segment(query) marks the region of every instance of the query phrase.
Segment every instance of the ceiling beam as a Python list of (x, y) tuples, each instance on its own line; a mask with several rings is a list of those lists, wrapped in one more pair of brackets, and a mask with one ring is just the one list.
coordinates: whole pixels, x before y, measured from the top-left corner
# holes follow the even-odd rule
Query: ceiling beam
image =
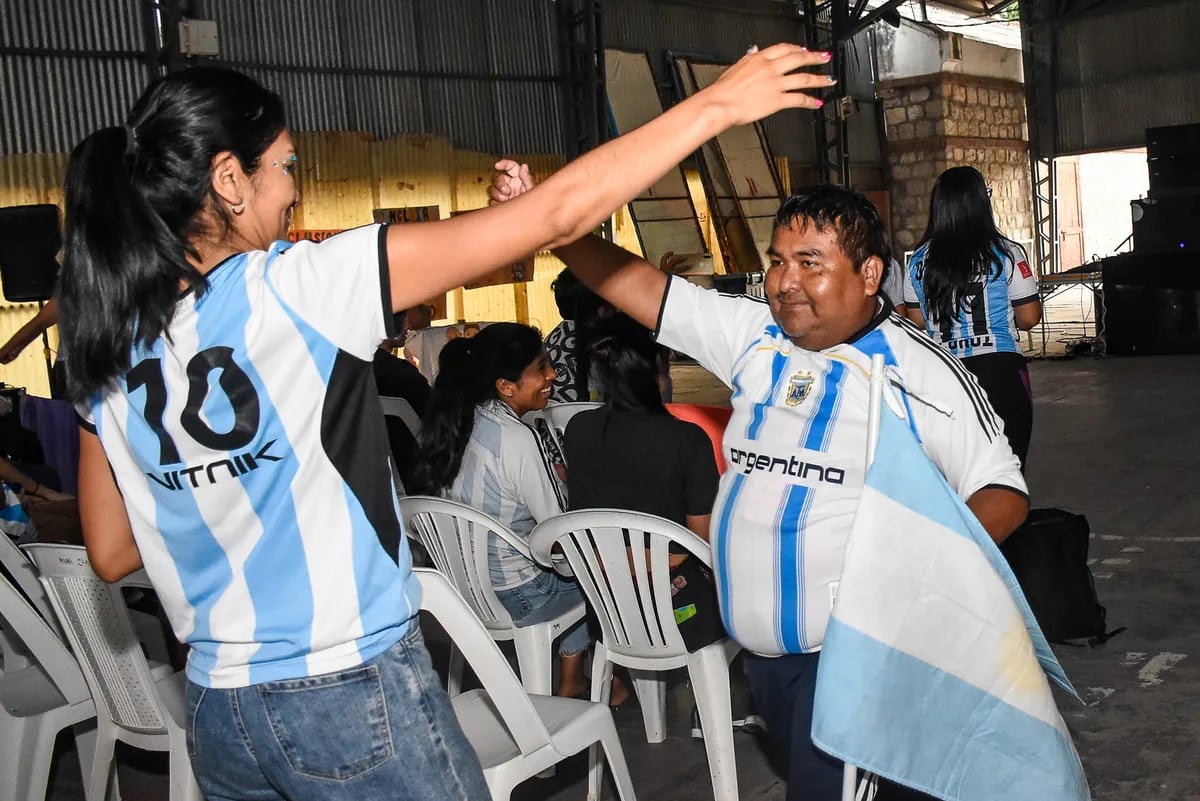
[[(908, 0), (886, 0), (888, 1), (873, 9), (868, 13), (858, 18), (850, 17), (848, 29), (842, 34), (841, 38), (848, 40), (861, 31), (869, 27), (879, 20), (886, 14), (895, 11)], [(860, 9), (863, 3), (857, 3), (856, 10)]]

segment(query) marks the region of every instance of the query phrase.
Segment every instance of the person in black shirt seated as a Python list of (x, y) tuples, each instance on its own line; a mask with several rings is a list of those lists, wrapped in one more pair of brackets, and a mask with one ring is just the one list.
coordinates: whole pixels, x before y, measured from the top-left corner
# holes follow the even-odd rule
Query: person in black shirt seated
[[(564, 433), (569, 509), (618, 508), (656, 515), (685, 526), (707, 542), (712, 508), (718, 486), (718, 474), (711, 442), (701, 427), (673, 418), (663, 405), (657, 360), (658, 348), (649, 331), (621, 313), (600, 322), (589, 346), (589, 360), (605, 405), (573, 415)], [(694, 651), (725, 635), (718, 608), (711, 570), (674, 546), (670, 558), (674, 609), (687, 650)]]
[[(407, 310), (394, 314), (396, 338), (383, 341), (376, 350), (373, 360), (373, 371), (379, 396), (401, 398), (409, 402), (419, 420), (424, 417), (431, 391), (430, 385), (418, 369), (408, 361), (394, 355), (391, 350), (403, 344), (407, 328)], [(387, 416), (385, 420), (391, 452), (402, 484), (407, 488), (411, 486), (414, 464), (419, 450), (415, 435), (400, 417)]]

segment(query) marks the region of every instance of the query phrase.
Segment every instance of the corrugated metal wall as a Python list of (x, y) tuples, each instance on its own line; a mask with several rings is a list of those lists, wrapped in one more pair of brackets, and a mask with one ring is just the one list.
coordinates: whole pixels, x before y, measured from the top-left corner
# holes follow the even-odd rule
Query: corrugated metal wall
[(563, 152), (563, 139), (555, 8), (552, 0), (268, 0), (251, 3), (240, 0), (193, 0), (192, 16), (218, 22), (221, 62), (237, 66), (278, 91), (285, 100), (293, 129), (304, 131), (364, 131), (381, 138), (416, 132), (446, 136), (459, 147), (491, 152)]
[(1052, 104), (1053, 134), (1037, 144), (1042, 155), (1058, 155), (1143, 146), (1145, 128), (1200, 122), (1200, 3), (1195, 0), (1174, 0), (1170, 2), (1107, 2), (1090, 15), (1051, 20), (1054, 70), (1052, 92), (1041, 93), (1036, 102)]
[[(153, 73), (146, 63), (148, 26), (143, 0), (0, 0), (0, 206), (62, 202), (61, 184), (67, 152), (88, 133), (97, 128), (119, 123)], [(41, 346), (39, 341), (28, 347), (16, 361), (0, 367), (0, 382), (26, 387), (32, 394), (49, 395), (49, 384)], [(0, 342), (4, 342), (37, 312), (36, 304), (13, 304), (0, 298)], [(51, 330), (51, 348), (57, 348), (56, 330)]]
[(0, 153), (67, 152), (82, 136), (99, 127), (119, 123), (151, 75), (144, 63), (147, 50), (143, 0), (3, 0), (0, 9)]

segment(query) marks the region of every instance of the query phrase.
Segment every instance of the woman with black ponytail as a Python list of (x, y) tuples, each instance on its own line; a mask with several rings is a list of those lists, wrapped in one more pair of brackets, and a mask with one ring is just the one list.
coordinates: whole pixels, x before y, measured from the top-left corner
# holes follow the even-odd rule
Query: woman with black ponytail
[[(817, 105), (800, 90), (828, 85), (823, 77), (794, 71), (823, 63), (821, 55), (782, 44), (744, 57), (712, 85), (637, 130), (588, 152), (510, 203), (433, 223), (357, 228), (318, 243), (284, 241), (303, 169), (279, 98), (243, 74), (207, 66), (180, 71), (150, 85), (121, 124), (91, 133), (71, 154), (66, 182), (66, 248), (58, 300), (69, 391), (81, 418), (79, 501), (84, 540), (95, 573), (112, 582), (144, 565), (178, 637), (189, 645), (187, 730), (195, 775), (206, 796), (225, 799), (477, 799), (489, 796), (479, 765), (430, 666), (417, 623), (419, 591), (393, 497), (386, 431), (371, 371), (371, 355), (391, 331), (392, 311), (411, 307), (533, 253), (583, 237), (713, 135), (785, 108)], [(505, 176), (513, 187), (532, 183), (528, 170), (513, 166)]]
[(920, 244), (910, 258), (905, 277), (904, 305), (907, 316), (956, 357), (977, 378), (1004, 423), (1006, 437), (1024, 467), (1029, 445), (1032, 425), (1032, 402), (1028, 371), (1020, 343), (1019, 330), (1029, 330), (1040, 321), (1042, 312), (1037, 283), (1022, 247), (999, 232), (994, 221), (990, 199), (991, 193), (977, 169), (965, 166), (948, 169), (937, 180), (932, 193), (928, 225)]
[[(493, 323), (474, 337), (451, 340), (440, 353), (439, 369), (421, 431), (422, 455), (417, 467), (417, 490), (424, 494), (440, 495), (480, 510), (499, 521), (517, 536), (526, 539), (536, 524), (563, 512), (566, 493), (536, 430), (520, 420), (523, 415), (546, 406), (556, 374), (537, 329), (515, 323)], [(533, 562), (497, 538), (489, 545), (489, 573), (497, 596), (519, 626), (556, 618), (584, 600), (578, 585)], [(561, 667), (558, 695), (573, 696), (585, 691), (584, 658), (590, 638), (582, 620), (562, 635), (558, 644)]]

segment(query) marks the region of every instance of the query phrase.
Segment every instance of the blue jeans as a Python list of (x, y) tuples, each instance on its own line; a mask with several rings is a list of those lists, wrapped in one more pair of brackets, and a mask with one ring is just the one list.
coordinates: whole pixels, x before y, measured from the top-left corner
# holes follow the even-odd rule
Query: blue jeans
[(432, 801), (444, 799), (476, 800), (490, 798), (477, 757), (463, 734), (425, 648), (416, 620), (409, 634), (390, 649), (358, 667), (320, 676), (264, 683), (236, 689), (211, 689), (189, 683), (187, 694), (187, 746), (198, 783), (209, 801), (374, 801)]
[[(516, 587), (496, 591), (498, 598), (519, 628), (551, 620), (563, 614), (584, 601), (583, 595), (577, 583), (567, 580), (550, 570), (543, 570), (534, 579)], [(559, 656), (570, 656), (586, 650), (590, 641), (585, 618), (568, 629), (560, 636), (558, 650)]]

